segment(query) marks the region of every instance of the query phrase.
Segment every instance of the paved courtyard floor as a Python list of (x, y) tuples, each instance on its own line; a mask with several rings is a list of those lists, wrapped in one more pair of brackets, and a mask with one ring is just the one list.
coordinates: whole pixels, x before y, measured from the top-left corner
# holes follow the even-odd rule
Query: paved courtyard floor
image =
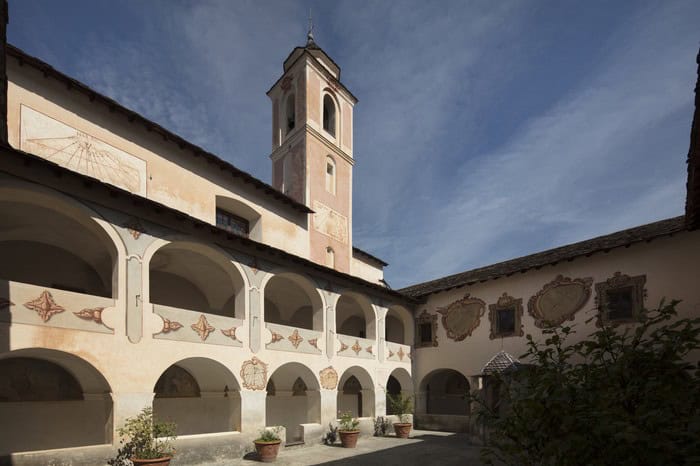
[[(380, 466), (444, 465), (481, 466), (479, 459), (479, 446), (471, 444), (466, 434), (458, 434), (420, 430), (412, 432), (410, 439), (400, 439), (393, 437), (360, 437), (356, 449), (346, 449), (341, 447), (339, 442), (334, 446), (317, 445), (303, 448), (296, 447), (281, 449), (275, 464), (279, 465)], [(201, 464), (201, 466), (247, 465), (260, 464), (251, 453), (250, 459)]]

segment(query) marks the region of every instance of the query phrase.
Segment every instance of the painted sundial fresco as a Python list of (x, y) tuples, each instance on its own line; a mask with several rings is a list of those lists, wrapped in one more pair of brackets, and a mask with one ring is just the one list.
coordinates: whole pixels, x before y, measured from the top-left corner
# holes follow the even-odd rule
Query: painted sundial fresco
[(72, 170), (92, 177), (137, 194), (146, 196), (146, 162), (88, 134), (26, 106), (21, 105), (21, 129), (20, 148), (24, 151), (41, 157)]
[(545, 328), (551, 326), (557, 326), (568, 320), (574, 320), (574, 316), (583, 307), (590, 297), (591, 293), (592, 278), (571, 278), (558, 275), (553, 281), (547, 284), (535, 295), (531, 297), (528, 303), (528, 311), (535, 319), (535, 325), (540, 328)]

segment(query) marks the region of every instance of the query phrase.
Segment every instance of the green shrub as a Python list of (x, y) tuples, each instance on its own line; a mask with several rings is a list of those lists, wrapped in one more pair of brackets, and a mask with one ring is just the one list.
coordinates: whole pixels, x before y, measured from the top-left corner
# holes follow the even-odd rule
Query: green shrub
[(281, 441), (279, 434), (281, 430), (281, 427), (277, 426), (276, 427), (266, 428), (259, 431), (260, 435), (255, 441), (268, 442)]
[(341, 413), (340, 414), (340, 431), (356, 431), (359, 424), (359, 422), (357, 419), (352, 417), (351, 411), (346, 411)]
[(396, 395), (388, 394), (389, 405), (392, 411), (395, 415), (399, 416), (400, 422), (404, 423), (408, 423), (410, 419), (409, 416), (413, 410), (413, 397), (400, 392)]
[(175, 423), (154, 422), (152, 408), (148, 405), (135, 417), (126, 419), (124, 426), (117, 431), (121, 438), (121, 446), (116, 457), (108, 461), (109, 466), (122, 466), (131, 465), (130, 458), (151, 459), (174, 455), (175, 451), (172, 443), (175, 438), (176, 428)]
[(658, 309), (644, 312), (642, 322), (634, 326), (617, 327), (605, 325), (584, 340), (574, 344), (566, 343), (575, 330), (567, 326), (545, 330), (544, 344), (535, 341), (528, 335), (528, 351), (520, 358), (530, 364), (496, 377), (500, 402), (499, 406), (489, 406), (481, 401), (480, 419), (486, 427), (487, 442), (481, 456), (489, 465), (496, 461), (511, 465), (554, 465), (558, 466), (700, 464), (700, 366), (696, 363), (700, 346), (700, 318), (677, 319), (677, 300), (666, 304), (662, 301)]

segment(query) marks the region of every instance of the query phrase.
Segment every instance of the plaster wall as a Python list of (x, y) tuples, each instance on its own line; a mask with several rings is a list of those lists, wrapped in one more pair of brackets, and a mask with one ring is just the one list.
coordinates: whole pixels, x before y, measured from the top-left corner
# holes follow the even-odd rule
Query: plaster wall
[[(46, 78), (39, 72), (28, 66), (19, 66), (15, 60), (8, 60), (8, 137), (11, 145), (25, 150), (29, 147), (22, 137), (21, 112), (23, 107), (69, 126), (127, 154), (138, 165), (145, 166), (145, 170), (138, 175), (145, 180), (144, 196), (179, 210), (204, 221), (215, 224), (216, 197), (229, 198), (247, 205), (261, 217), (255, 231), (255, 239), (303, 257), (308, 257), (309, 244), (305, 214), (296, 211), (236, 178), (212, 164), (146, 130), (143, 126), (132, 123), (123, 115), (111, 112), (101, 104), (91, 103), (87, 96), (68, 90), (53, 79)], [(41, 143), (51, 144), (60, 142), (45, 141)], [(42, 121), (36, 124), (45, 124), (45, 117)], [(91, 174), (98, 178), (100, 174)]]
[(478, 326), (471, 335), (458, 342), (448, 338), (439, 315), (437, 330), (438, 347), (417, 348), (415, 352), (414, 379), (417, 388), (422, 383), (427, 375), (436, 369), (447, 368), (455, 369), (467, 377), (479, 375), (487, 362), (502, 349), (517, 358), (526, 351), (526, 338), (518, 336), (494, 339), (489, 339), (490, 329), (488, 305), (494, 303), (505, 292), (514, 297), (523, 299), (524, 312), (522, 319), (524, 333), (541, 340), (543, 336), (527, 309), (528, 299), (558, 275), (574, 278), (592, 277), (593, 281), (591, 296), (582, 309), (575, 314), (573, 321), (566, 321), (565, 325), (574, 325), (577, 335), (583, 337), (595, 331), (595, 319), (586, 324), (588, 319), (596, 315), (595, 292), (595, 283), (603, 282), (618, 272), (631, 276), (646, 275), (647, 296), (644, 302), (646, 308), (656, 308), (662, 298), (683, 300), (677, 308), (681, 317), (697, 316), (700, 311), (700, 290), (697, 285), (697, 265), (700, 261), (700, 231), (680, 233), (648, 242), (634, 244), (627, 248), (614, 249), (607, 253), (599, 253), (531, 271), (430, 295), (426, 304), (416, 308), (416, 315), (426, 310), (431, 314), (457, 300), (463, 298), (466, 293), (483, 300), (487, 306)]
[(370, 264), (359, 258), (353, 256), (351, 259), (351, 274), (370, 282), (383, 285), (381, 281), (384, 278), (383, 273), (383, 269)]

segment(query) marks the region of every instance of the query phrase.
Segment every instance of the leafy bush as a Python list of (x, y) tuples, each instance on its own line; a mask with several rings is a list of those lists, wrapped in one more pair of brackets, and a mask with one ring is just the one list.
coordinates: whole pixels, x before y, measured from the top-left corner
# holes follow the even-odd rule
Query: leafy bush
[(374, 436), (385, 436), (389, 428), (390, 422), (383, 417), (379, 415), (374, 421)]
[(340, 431), (356, 431), (359, 424), (359, 422), (357, 419), (352, 417), (351, 411), (340, 412)]
[(388, 398), (391, 410), (395, 414), (400, 417), (400, 422), (405, 423), (409, 423), (410, 418), (409, 417), (413, 410), (413, 400), (412, 396), (404, 394), (403, 392), (399, 392), (397, 395), (388, 394)]
[(266, 428), (259, 431), (260, 435), (258, 439), (254, 441), (267, 442), (282, 441), (279, 435), (281, 430), (281, 426), (275, 426), (277, 427)]
[(662, 301), (658, 309), (644, 312), (642, 322), (635, 326), (616, 327), (605, 325), (584, 340), (574, 344), (567, 344), (567, 339), (575, 332), (570, 326), (545, 330), (545, 343), (541, 344), (528, 335), (528, 351), (521, 358), (531, 364), (495, 377), (500, 401), (496, 407), (481, 401), (480, 419), (484, 422), (488, 435), (482, 458), (490, 465), (495, 460), (506, 464), (574, 466), (593, 465), (621, 465), (700, 464), (700, 365), (696, 364), (700, 345), (700, 318), (677, 319), (677, 300), (667, 304)]
[(133, 418), (127, 418), (123, 427), (118, 429), (122, 446), (119, 450), (116, 457), (108, 461), (109, 466), (121, 466), (132, 465), (130, 458), (151, 459), (174, 455), (175, 451), (172, 441), (175, 439), (176, 427), (175, 423), (154, 422), (152, 408), (148, 406), (143, 408), (140, 414)]

